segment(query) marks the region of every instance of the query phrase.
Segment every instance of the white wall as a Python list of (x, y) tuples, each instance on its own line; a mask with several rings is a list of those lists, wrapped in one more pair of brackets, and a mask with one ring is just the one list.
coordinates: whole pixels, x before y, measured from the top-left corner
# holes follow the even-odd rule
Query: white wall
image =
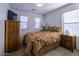
[(66, 12), (74, 10), (79, 9), (79, 4), (75, 3), (74, 4), (70, 4), (65, 6), (66, 7), (62, 7), (54, 11), (50, 11), (52, 12), (46, 14), (45, 16), (46, 24), (51, 25), (57, 25), (62, 27), (62, 14)]
[(5, 33), (4, 35), (5, 31), (5, 27), (4, 24), (5, 26), (5, 21), (7, 18), (7, 11), (10, 7), (9, 8), (9, 4), (5, 3), (0, 3), (0, 56), (2, 52), (3, 54), (4, 50), (4, 43), (5, 35), (4, 37)]
[(34, 32), (39, 31), (43, 28), (35, 29), (34, 23), (35, 25), (34, 19), (35, 21), (35, 17), (39, 17), (41, 20), (42, 25), (44, 21), (44, 19), (43, 15), (39, 14), (26, 11), (19, 10), (15, 9), (10, 9), (13, 11), (18, 14), (18, 20), (20, 20), (20, 16), (27, 16), (29, 21), (29, 26), (28, 27), (30, 28), (26, 29), (20, 29), (21, 42), (22, 43), (23, 36), (28, 32)]
[(7, 10), (11, 8), (10, 7), (9, 4), (5, 3), (0, 3), (0, 20), (6, 20), (7, 18)]
[(0, 56), (2, 52), (3, 54), (4, 50), (4, 43), (5, 35), (4, 37), (5, 33), (4, 35), (5, 31), (4, 33), (5, 29), (5, 26), (4, 28), (5, 23), (4, 20), (0, 20)]

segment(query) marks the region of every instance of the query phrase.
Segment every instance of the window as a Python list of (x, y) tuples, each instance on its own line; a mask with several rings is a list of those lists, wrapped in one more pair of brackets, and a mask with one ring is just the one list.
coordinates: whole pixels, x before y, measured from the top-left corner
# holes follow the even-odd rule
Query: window
[(40, 28), (41, 24), (41, 22), (40, 18), (35, 18), (35, 26), (36, 30), (38, 28)]
[(23, 29), (27, 29), (28, 27), (28, 17), (26, 16), (20, 16), (20, 28)]
[(73, 35), (79, 36), (79, 32), (78, 34), (79, 30), (79, 10), (73, 10), (75, 11), (71, 11), (63, 14), (63, 28), (64, 34)]
[(79, 10), (75, 10), (73, 11), (67, 12), (63, 14), (64, 16), (64, 23), (70, 23), (75, 22), (79, 22)]

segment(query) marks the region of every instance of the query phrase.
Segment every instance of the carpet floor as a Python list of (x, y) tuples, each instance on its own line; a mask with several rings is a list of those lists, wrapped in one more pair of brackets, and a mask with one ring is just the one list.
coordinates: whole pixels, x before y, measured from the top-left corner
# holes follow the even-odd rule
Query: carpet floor
[[(56, 49), (51, 51), (44, 55), (45, 56), (79, 56), (79, 50), (74, 50), (74, 52), (73, 53), (67, 49), (62, 47), (60, 47), (56, 48)], [(24, 48), (21, 49), (17, 51), (6, 54), (6, 56), (24, 56), (25, 55), (24, 52)]]

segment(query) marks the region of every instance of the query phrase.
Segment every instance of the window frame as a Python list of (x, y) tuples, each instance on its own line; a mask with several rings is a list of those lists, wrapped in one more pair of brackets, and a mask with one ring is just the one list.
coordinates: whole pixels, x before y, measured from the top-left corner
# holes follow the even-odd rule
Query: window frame
[[(21, 18), (22, 16), (20, 16), (20, 29), (28, 29), (28, 16), (23, 16), (23, 17), (27, 17), (27, 21), (22, 21)], [(27, 24), (26, 27), (27, 28), (23, 28), (21, 24), (23, 23)]]
[[(36, 17), (35, 19), (35, 29), (37, 29), (41, 28), (41, 20), (39, 17)], [(39, 19), (40, 21), (38, 22), (37, 23), (36, 19)], [(37, 26), (38, 25), (40, 26)]]
[[(65, 35), (65, 29), (66, 31), (65, 27), (67, 23), (67, 25), (70, 24), (70, 25), (75, 24), (73, 25), (79, 24), (79, 21), (75, 20), (77, 21), (72, 20), (74, 21), (65, 21), (67, 20), (63, 17), (66, 15), (62, 14), (62, 30)], [(72, 35), (76, 35), (77, 36), (76, 34), (72, 34)], [(65, 19), (65, 20), (64, 21), (64, 19)], [(71, 33), (70, 34), (71, 36)]]

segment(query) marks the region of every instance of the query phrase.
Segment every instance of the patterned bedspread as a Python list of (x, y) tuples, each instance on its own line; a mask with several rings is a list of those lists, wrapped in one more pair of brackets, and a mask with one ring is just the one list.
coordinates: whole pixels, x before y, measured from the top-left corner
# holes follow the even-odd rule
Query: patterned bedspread
[(46, 46), (50, 44), (52, 44), (57, 41), (60, 41), (60, 34), (62, 33), (58, 32), (52, 32), (48, 31), (45, 31), (41, 32), (29, 33), (24, 36), (24, 42), (26, 46), (25, 53), (28, 55), (32, 55), (30, 54), (35, 53), (40, 50), (41, 47)]

